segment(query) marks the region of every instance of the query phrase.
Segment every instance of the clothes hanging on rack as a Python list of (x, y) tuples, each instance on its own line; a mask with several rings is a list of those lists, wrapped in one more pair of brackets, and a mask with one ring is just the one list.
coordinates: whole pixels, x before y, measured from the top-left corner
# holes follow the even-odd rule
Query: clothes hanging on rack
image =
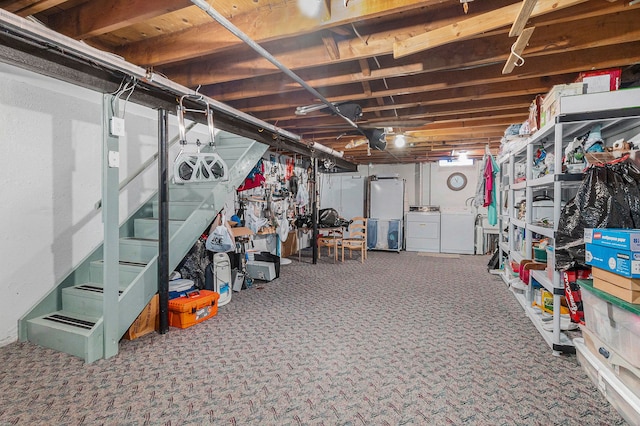
[(491, 168), (491, 173), (485, 185), (490, 187), (490, 201), (488, 207), (488, 221), (489, 225), (494, 226), (498, 223), (498, 213), (496, 197), (496, 184), (495, 184), (497, 175), (500, 171), (499, 167), (494, 158), (493, 155), (489, 154), (487, 164), (487, 169)]
[(476, 190), (475, 196), (473, 202), (473, 206), (478, 207), (483, 207), (484, 203), (485, 182), (484, 173), (486, 167), (487, 157), (486, 152), (482, 159), (481, 165), (478, 170)]
[(484, 200), (483, 207), (488, 207), (491, 203), (492, 199), (493, 187), (493, 163), (490, 158), (485, 164), (484, 175), (484, 179), (485, 183), (484, 188)]

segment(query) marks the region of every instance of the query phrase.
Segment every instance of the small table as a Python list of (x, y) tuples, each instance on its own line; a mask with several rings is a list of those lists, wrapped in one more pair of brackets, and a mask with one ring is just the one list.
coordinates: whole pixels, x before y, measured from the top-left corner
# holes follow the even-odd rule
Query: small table
[[(334, 258), (334, 264), (338, 257), (337, 252), (338, 246), (338, 242), (342, 240), (343, 233), (345, 228), (340, 226), (341, 227), (318, 228), (319, 235), (324, 232), (328, 232), (328, 235), (321, 237), (327, 240), (333, 240)], [(337, 232), (340, 232), (340, 236), (337, 235)], [(317, 248), (320, 250), (320, 247)]]
[[(330, 228), (318, 228), (319, 235), (324, 231), (328, 231), (330, 235), (329, 236), (333, 238), (335, 242), (333, 246), (334, 250), (334, 263), (337, 259), (337, 249), (340, 238), (336, 238), (336, 232), (340, 231), (343, 232), (345, 227), (332, 227)], [(310, 232), (313, 228), (296, 228), (297, 235), (297, 239), (298, 261), (301, 261), (301, 247), (302, 235)], [(312, 243), (317, 245), (317, 241), (312, 241)], [(320, 249), (318, 246), (318, 250)]]

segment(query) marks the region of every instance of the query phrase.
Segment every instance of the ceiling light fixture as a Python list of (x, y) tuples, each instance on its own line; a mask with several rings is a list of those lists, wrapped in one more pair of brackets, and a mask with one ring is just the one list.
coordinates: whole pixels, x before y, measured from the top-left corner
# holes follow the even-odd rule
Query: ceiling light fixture
[(396, 134), (394, 141), (395, 147), (400, 148), (404, 147), (406, 144), (406, 139), (404, 135), (402, 134), (398, 134), (397, 136)]
[(328, 12), (325, 8), (324, 0), (297, 0), (297, 4), (298, 8), (303, 15), (312, 18), (319, 18), (323, 12), (327, 13)]

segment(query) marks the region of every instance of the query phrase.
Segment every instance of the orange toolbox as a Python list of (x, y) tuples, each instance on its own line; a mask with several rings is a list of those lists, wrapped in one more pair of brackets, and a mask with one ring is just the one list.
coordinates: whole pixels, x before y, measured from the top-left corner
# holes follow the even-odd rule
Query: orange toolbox
[(182, 328), (186, 328), (207, 320), (217, 314), (219, 293), (207, 290), (197, 290), (188, 293), (184, 296), (169, 300), (169, 325), (173, 327)]

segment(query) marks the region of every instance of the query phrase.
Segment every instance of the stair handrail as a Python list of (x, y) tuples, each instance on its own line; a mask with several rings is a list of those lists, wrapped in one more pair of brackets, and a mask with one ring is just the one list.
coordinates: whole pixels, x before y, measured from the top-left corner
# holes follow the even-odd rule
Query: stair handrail
[[(119, 192), (121, 192), (125, 187), (146, 170), (158, 159), (159, 154), (157, 151), (156, 153), (140, 165), (140, 166), (137, 170), (122, 181), (119, 185)], [(169, 148), (173, 146), (180, 139), (180, 135), (176, 135), (170, 140), (169, 144)], [(194, 121), (189, 124), (185, 129), (185, 134), (194, 128), (198, 123)], [(94, 208), (97, 210), (101, 209), (102, 205), (102, 198), (95, 203)]]

